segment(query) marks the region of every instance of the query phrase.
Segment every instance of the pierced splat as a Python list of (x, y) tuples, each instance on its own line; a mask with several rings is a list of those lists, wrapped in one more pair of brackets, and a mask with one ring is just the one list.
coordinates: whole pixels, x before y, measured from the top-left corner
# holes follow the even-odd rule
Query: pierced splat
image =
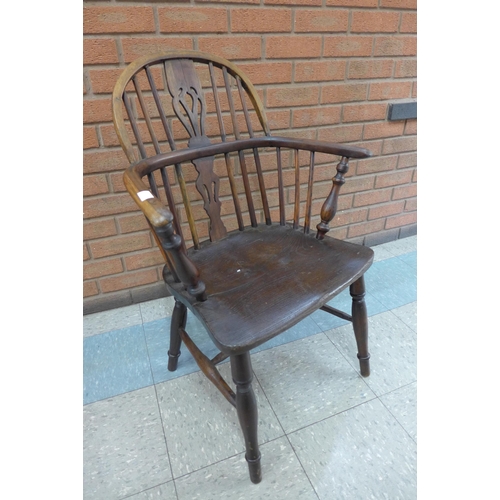
[[(212, 144), (205, 133), (206, 106), (200, 82), (192, 61), (182, 59), (164, 61), (169, 93), (173, 98), (172, 105), (176, 115), (186, 129), (190, 137), (188, 144), (188, 148), (199, 148)], [(220, 217), (221, 205), (219, 198), (219, 178), (214, 172), (213, 167), (214, 157), (207, 157), (191, 161), (198, 172), (196, 183), (197, 189), (204, 201), (204, 208), (210, 220), (209, 235), (212, 242), (225, 237), (227, 233), (226, 229)]]

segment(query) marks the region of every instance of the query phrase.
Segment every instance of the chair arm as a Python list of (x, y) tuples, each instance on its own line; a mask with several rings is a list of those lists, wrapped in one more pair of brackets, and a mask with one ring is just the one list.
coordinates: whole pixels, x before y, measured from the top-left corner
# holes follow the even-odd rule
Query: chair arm
[(182, 238), (174, 232), (173, 223), (173, 214), (163, 204), (160, 200), (153, 195), (132, 166), (124, 172), (124, 182), (127, 190), (146, 217), (153, 231), (156, 240), (165, 254), (170, 257), (167, 262), (175, 274), (185, 286), (189, 293), (198, 300), (202, 301), (206, 300), (205, 285), (199, 277), (199, 271), (187, 255), (182, 244)]
[(371, 151), (360, 147), (313, 140), (305, 140), (271, 136), (265, 136), (218, 143), (197, 148), (178, 150), (156, 155), (152, 157), (138, 161), (129, 168), (127, 172), (135, 172), (139, 180), (144, 176), (159, 168), (196, 159), (250, 149), (265, 147), (287, 148), (311, 151), (330, 154), (348, 158), (362, 159), (372, 156)]
[(123, 180), (127, 190), (153, 227), (158, 228), (165, 226), (173, 221), (173, 215), (167, 207), (157, 198), (150, 193), (150, 188), (146, 185), (133, 167), (132, 165), (124, 173)]

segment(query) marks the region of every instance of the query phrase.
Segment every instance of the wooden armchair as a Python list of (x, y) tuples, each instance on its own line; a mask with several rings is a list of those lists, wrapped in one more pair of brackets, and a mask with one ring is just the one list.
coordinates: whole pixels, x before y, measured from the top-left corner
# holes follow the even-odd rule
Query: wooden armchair
[[(372, 249), (325, 236), (336, 211), (340, 188), (344, 184), (349, 158), (364, 158), (372, 155), (368, 150), (340, 144), (271, 136), (259, 94), (242, 71), (226, 59), (194, 51), (168, 52), (142, 57), (129, 65), (117, 81), (113, 95), (113, 118), (117, 135), (131, 165), (123, 175), (126, 188), (144, 214), (165, 260), (164, 281), (175, 302), (171, 323), (168, 370), (176, 371), (182, 341), (194, 357), (202, 371), (236, 409), (244, 436), (251, 481), (257, 484), (262, 479), (257, 432), (257, 409), (252, 384), (251, 350), (278, 335), (318, 309), (351, 321), (357, 343), (361, 375), (369, 376), (369, 355), (367, 345), (367, 319), (363, 275), (373, 261)], [(314, 174), (317, 159), (325, 160), (327, 154), (340, 157), (320, 213), (316, 234), (312, 234)], [(195, 345), (185, 330), (188, 309), (198, 318), (220, 351), (213, 359), (208, 359)], [(352, 297), (352, 316), (326, 304), (348, 286)], [(216, 365), (229, 357), (236, 394), (218, 372)]]

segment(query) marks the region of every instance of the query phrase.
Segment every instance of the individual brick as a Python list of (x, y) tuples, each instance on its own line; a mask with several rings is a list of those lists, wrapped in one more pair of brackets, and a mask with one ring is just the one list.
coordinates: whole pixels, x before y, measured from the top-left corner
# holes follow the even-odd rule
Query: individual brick
[(100, 286), (103, 293), (108, 293), (154, 283), (155, 283), (159, 280), (157, 269), (148, 269), (146, 270), (141, 270), (127, 273), (114, 277), (102, 278), (100, 281)]
[(361, 101), (365, 100), (367, 96), (368, 85), (364, 83), (350, 83), (346, 84), (342, 84), (326, 85), (321, 88), (321, 104)]
[(83, 173), (85, 174), (123, 170), (130, 164), (122, 150), (115, 149), (115, 150), (107, 149), (109, 150), (100, 150), (89, 152), (85, 152), (83, 156)]
[(305, 109), (298, 109), (293, 111), (293, 127), (297, 128), (314, 126), (329, 125), (340, 122), (341, 112), (341, 106), (321, 106), (316, 108), (312, 107), (309, 107)]
[(409, 153), (400, 154), (399, 153), (398, 168), (402, 168), (413, 167), (417, 166), (417, 154), (416, 152), (413, 152)]
[(261, 7), (256, 9), (235, 8), (231, 9), (231, 32), (236, 33), (270, 33), (283, 32), (287, 33), (291, 31), (292, 27), (292, 13), (291, 9), (270, 9)]
[(402, 135), (404, 128), (404, 122), (397, 121), (393, 122), (382, 122), (370, 124), (365, 124), (363, 135), (363, 139), (370, 139), (392, 137), (396, 137)]
[(395, 154), (394, 156), (380, 156), (369, 158), (363, 160), (358, 163), (356, 171), (356, 175), (362, 175), (381, 172), (395, 169), (397, 164), (398, 158)]
[(402, 13), (401, 18), (400, 33), (417, 33), (417, 13)]
[(160, 32), (165, 33), (223, 33), (228, 31), (227, 12), (226, 8), (210, 7), (190, 7), (167, 6), (165, 7), (158, 7), (158, 14), (160, 26)]
[(104, 64), (114, 64), (119, 62), (115, 39), (111, 38), (92, 38), (94, 39), (84, 38), (83, 41), (83, 65)]
[(342, 124), (337, 126), (322, 128), (318, 130), (318, 140), (322, 140), (327, 141), (340, 143), (351, 142), (359, 140), (363, 137), (362, 136), (363, 124), (347, 125)]
[(199, 50), (210, 53), (215, 54), (230, 60), (256, 59), (260, 59), (262, 42), (260, 36), (241, 36), (227, 35), (229, 36), (201, 37), (198, 40), (198, 44)]
[(87, 99), (83, 101), (83, 120), (85, 124), (112, 121), (112, 116), (111, 103), (108, 97), (105, 99)]
[(151, 6), (121, 6), (87, 6), (83, 8), (83, 30), (84, 34), (99, 34), (122, 33), (141, 33), (154, 32), (155, 28), (153, 10)]
[(374, 56), (416, 56), (417, 52), (417, 36), (377, 36), (375, 39)]
[(368, 234), (376, 233), (384, 228), (385, 219), (372, 220), (374, 221), (364, 222), (360, 223), (349, 226), (348, 231), (348, 238), (352, 238)]
[(352, 12), (351, 31), (353, 33), (376, 33), (397, 32), (399, 23), (399, 12), (378, 11), (366, 11), (362, 10), (356, 11), (356, 10)]
[(325, 81), (344, 80), (346, 71), (346, 61), (321, 61), (295, 62), (295, 75), (294, 82), (314, 82)]
[(88, 280), (104, 276), (116, 274), (123, 272), (123, 266), (120, 258), (114, 258), (100, 261), (85, 263), (83, 267), (83, 276), (84, 280)]
[(377, 175), (375, 182), (375, 188), (383, 188), (391, 186), (395, 186), (411, 182), (412, 171), (408, 170), (398, 171), (390, 173)]
[(297, 9), (295, 12), (295, 16), (294, 29), (296, 33), (301, 32), (311, 33), (318, 32), (325, 32), (329, 33), (338, 32), (346, 32), (348, 28), (349, 12), (347, 9), (321, 10), (316, 9), (312, 10), (306, 9)]
[(411, 212), (411, 213), (390, 217), (386, 219), (385, 229), (390, 229), (395, 227), (399, 227), (417, 222), (417, 212)]
[(126, 215), (118, 217), (117, 220), (120, 232), (124, 234), (147, 230), (150, 228), (145, 217), (142, 213), (131, 215)]
[(105, 220), (101, 219), (94, 221), (88, 221), (84, 222), (83, 227), (83, 237), (85, 241), (104, 237), (113, 236), (117, 234), (115, 220), (113, 218)]
[(350, 60), (348, 70), (348, 79), (365, 79), (386, 78), (390, 78), (393, 72), (394, 62), (392, 59), (364, 59), (360, 60)]
[(92, 196), (100, 194), (104, 194), (109, 192), (106, 176), (102, 174), (98, 175), (83, 176), (83, 196)]
[(376, 207), (370, 208), (368, 216), (368, 220), (378, 219), (387, 217), (402, 213), (404, 209), (405, 201), (396, 201), (398, 202), (393, 202), (382, 205)]
[(237, 65), (249, 78), (254, 85), (264, 84), (287, 83), (291, 83), (292, 79), (292, 62), (254, 62), (250, 63), (242, 63)]
[(96, 128), (93, 126), (85, 127), (84, 125), (83, 130), (83, 149), (86, 149), (95, 148), (99, 147), (98, 136), (97, 138)]
[(83, 296), (84, 298), (96, 295), (100, 294), (98, 289), (97, 284), (95, 281), (85, 281), (87, 282), (83, 282)]
[(417, 76), (417, 63), (416, 59), (404, 59), (396, 61), (395, 66), (394, 78), (411, 78)]
[(312, 6), (321, 6), (323, 0), (264, 0), (264, 4), (275, 5), (292, 5), (305, 6), (303, 5)]
[(391, 154), (410, 151), (415, 151), (417, 148), (417, 137), (415, 136), (401, 137), (387, 139), (384, 141), (383, 154)]
[(186, 36), (157, 36), (153, 38), (134, 37), (126, 38), (121, 38), (122, 51), (125, 62), (129, 63), (142, 56), (169, 50), (180, 50), (185, 49), (189, 50), (193, 49), (193, 42), (192, 37)]
[(125, 258), (125, 263), (126, 269), (130, 271), (134, 270), (163, 265), (166, 263), (163, 256), (158, 248), (148, 251), (143, 251), (134, 255)]
[(417, 9), (417, 0), (380, 0), (380, 7), (384, 8), (403, 9), (413, 9), (413, 10)]
[(411, 95), (412, 81), (406, 81), (402, 82), (394, 81), (389, 81), (387, 82), (374, 82), (370, 83), (369, 100), (389, 100), (409, 98)]
[(326, 57), (367, 57), (372, 55), (374, 36), (336, 35), (334, 36), (324, 36), (324, 42), (323, 55)]
[(117, 194), (115, 195), (97, 198), (90, 198), (84, 199), (83, 204), (84, 219), (91, 219), (96, 217), (100, 217), (113, 215), (130, 212), (137, 210), (137, 206), (129, 194)]
[(417, 184), (409, 184), (411, 185), (400, 186), (394, 187), (393, 192), (392, 199), (395, 200), (400, 199), (404, 199), (414, 197), (417, 195)]
[(357, 207), (373, 205), (390, 201), (393, 189), (391, 188), (387, 188), (385, 189), (377, 189), (373, 191), (366, 192), (360, 193), (355, 193), (353, 201), (353, 207)]
[(406, 122), (404, 132), (405, 135), (416, 135), (417, 133), (417, 119), (407, 119)]
[(266, 36), (266, 57), (271, 59), (286, 58), (310, 58), (319, 57), (321, 54), (321, 47), (322, 41), (320, 36), (294, 35), (288, 35), (284, 36)]
[(365, 121), (380, 120), (385, 118), (387, 105), (386, 104), (371, 103), (367, 104), (345, 104), (343, 110), (343, 121), (348, 122)]
[(303, 106), (307, 105), (318, 104), (319, 94), (319, 90), (318, 86), (309, 86), (305, 87), (293, 87), (269, 88), (267, 92), (267, 106), (271, 108), (274, 107), (293, 106)]
[(139, 233), (102, 240), (96, 240), (89, 243), (92, 254), (95, 259), (106, 257), (113, 256), (144, 249), (151, 248), (151, 239), (149, 233)]

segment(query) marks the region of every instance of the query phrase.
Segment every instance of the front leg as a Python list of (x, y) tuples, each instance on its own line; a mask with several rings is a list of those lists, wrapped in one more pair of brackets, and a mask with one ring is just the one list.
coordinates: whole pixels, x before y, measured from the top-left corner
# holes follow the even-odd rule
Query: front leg
[(245, 457), (249, 468), (250, 478), (253, 483), (259, 483), (262, 479), (261, 464), (260, 466), (261, 455), (259, 450), (257, 433), (258, 423), (257, 405), (252, 385), (253, 374), (251, 364), (250, 355), (248, 352), (240, 355), (234, 355), (230, 357), (232, 374), (233, 380), (236, 385), (236, 406), (239, 420), (245, 441), (246, 451)]

